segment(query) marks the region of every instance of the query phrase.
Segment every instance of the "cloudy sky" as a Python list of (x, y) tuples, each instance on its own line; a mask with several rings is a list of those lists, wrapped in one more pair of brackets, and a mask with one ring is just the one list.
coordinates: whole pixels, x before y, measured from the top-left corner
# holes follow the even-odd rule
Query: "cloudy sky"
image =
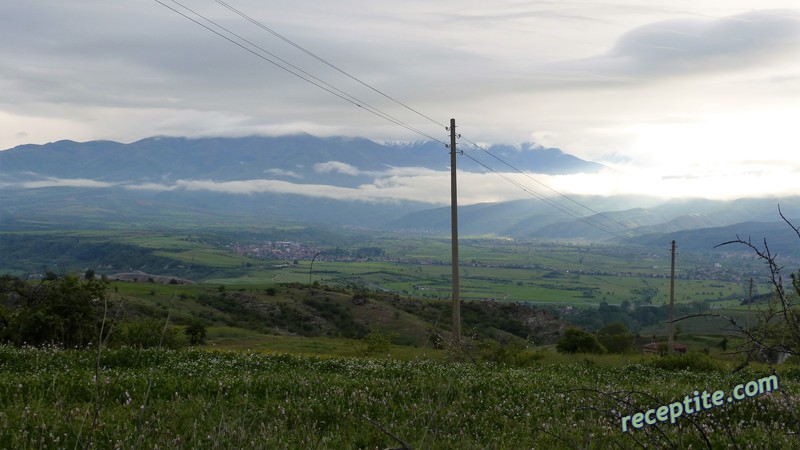
[[(361, 136), (377, 140), (417, 140), (426, 138), (327, 92), (263, 60), (265, 50), (335, 88), (427, 135), (447, 140), (445, 126), (453, 116), (463, 137), (479, 143), (516, 143), (534, 141), (611, 167), (603, 174), (547, 179), (554, 187), (569, 192), (610, 194), (626, 192), (723, 197), (800, 194), (800, 33), (800, 4), (795, 0), (637, 0), (559, 1), (285, 0), (226, 0), (229, 5), (378, 90), (372, 90), (315, 59), (214, 0), (160, 1), (191, 16), (182, 4), (234, 32), (250, 53), (153, 0), (5, 0), (0, 7), (0, 148), (67, 139), (80, 141), (106, 139), (128, 142), (155, 135), (191, 136), (308, 133), (319, 135)], [(427, 118), (392, 101), (381, 92), (414, 108)]]

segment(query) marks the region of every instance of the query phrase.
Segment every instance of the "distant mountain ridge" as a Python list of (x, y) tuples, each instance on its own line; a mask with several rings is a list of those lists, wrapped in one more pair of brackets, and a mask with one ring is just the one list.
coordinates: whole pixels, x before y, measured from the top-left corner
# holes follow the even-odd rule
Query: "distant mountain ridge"
[[(412, 175), (427, 170), (445, 174), (449, 169), (449, 150), (439, 142), (381, 143), (362, 138), (340, 137), (318, 138), (304, 133), (277, 137), (206, 138), (153, 137), (127, 144), (110, 141), (77, 142), (65, 140), (42, 145), (23, 145), (0, 152), (0, 225), (23, 226), (27, 223), (50, 223), (55, 215), (57, 221), (78, 223), (88, 220), (102, 226), (105, 214), (115, 221), (173, 220), (211, 222), (220, 217), (227, 221), (259, 222), (267, 218), (272, 221), (316, 222), (334, 225), (377, 227), (411, 212), (429, 208), (431, 204), (395, 197), (382, 198), (386, 183), (392, 184), (392, 170), (403, 168)], [(602, 165), (533, 144), (491, 146), (492, 152), (520, 169), (541, 173), (593, 172), (603, 169)], [(483, 172), (484, 168), (465, 158), (460, 158), (459, 170)]]
[[(450, 210), (412, 197), (381, 196), (394, 187), (396, 171), (414, 176), (434, 171), (440, 174), (449, 170), (449, 150), (439, 142), (381, 143), (361, 138), (321, 138), (304, 134), (278, 137), (200, 138), (152, 137), (129, 144), (106, 141), (77, 142), (63, 141), (42, 145), (24, 145), (0, 152), (0, 231), (48, 228), (164, 225), (199, 226), (256, 226), (263, 223), (299, 223), (445, 234), (450, 230)], [(566, 199), (545, 200), (534, 199), (467, 205), (458, 208), (461, 235), (489, 235), (533, 240), (621, 242), (650, 246), (675, 236), (704, 248), (732, 238), (732, 232), (775, 233), (780, 229), (777, 204), (784, 206), (789, 218), (800, 218), (800, 196), (722, 201), (702, 199), (663, 199), (632, 196), (571, 196), (574, 204)], [(605, 167), (537, 144), (492, 145), (491, 152), (521, 171), (552, 174), (592, 173)], [(482, 172), (486, 169), (466, 158), (459, 158), (459, 171)], [(465, 146), (471, 154), (482, 151)]]
[[(219, 181), (257, 179), (276, 179), (302, 183), (311, 181), (353, 186), (370, 179), (368, 172), (384, 171), (389, 167), (418, 167), (442, 171), (449, 167), (449, 151), (441, 143), (428, 141), (405, 144), (382, 144), (367, 139), (339, 137), (320, 138), (304, 134), (276, 137), (208, 138), (153, 137), (127, 144), (110, 141), (93, 141), (81, 143), (66, 140), (42, 145), (23, 145), (0, 152), (0, 172), (5, 177), (29, 179), (33, 174), (45, 177), (68, 178), (87, 178), (100, 181), (157, 181), (183, 179), (211, 179)], [(600, 171), (604, 165), (583, 160), (553, 148), (546, 148), (532, 144), (515, 145), (497, 145), (490, 147), (491, 152), (522, 170), (538, 173), (557, 174)], [(459, 169), (470, 171), (484, 171), (481, 167), (463, 157)]]
[[(701, 199), (676, 199), (664, 201), (644, 207), (636, 206), (654, 200), (630, 196), (605, 197), (597, 196), (571, 196), (583, 205), (591, 205), (596, 213), (572, 205), (568, 214), (542, 201), (534, 199), (488, 204), (470, 205), (459, 207), (459, 223), (462, 233), (477, 235), (493, 234), (518, 238), (545, 240), (626, 241), (642, 243), (650, 243), (647, 239), (629, 240), (635, 236), (652, 236), (702, 229), (732, 227), (736, 224), (764, 222), (774, 223), (780, 221), (777, 208), (779, 203), (791, 208), (792, 212), (800, 219), (800, 196), (785, 198), (742, 199), (729, 201)], [(445, 233), (449, 228), (449, 207), (443, 207), (413, 212), (388, 224), (390, 228), (408, 230)], [(769, 230), (776, 230), (771, 224)]]

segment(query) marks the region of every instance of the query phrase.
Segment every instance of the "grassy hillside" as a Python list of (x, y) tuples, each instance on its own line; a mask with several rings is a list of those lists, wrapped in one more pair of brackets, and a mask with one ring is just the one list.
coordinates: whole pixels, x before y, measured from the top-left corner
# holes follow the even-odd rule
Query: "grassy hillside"
[[(643, 355), (637, 346), (663, 336), (667, 297), (666, 256), (635, 247), (562, 245), (467, 239), (462, 253), (464, 349), (455, 350), (446, 339), (450, 333), (449, 266), (442, 260), (447, 240), (381, 236), (308, 242), (303, 228), (280, 230), (268, 238), (261, 234), (95, 231), (4, 234), (3, 266), (30, 266), (28, 286), (36, 286), (42, 271), (92, 270), (109, 278), (108, 324), (114, 323), (112, 337), (136, 323), (150, 323), (161, 336), (199, 322), (207, 329), (204, 345), (184, 350), (135, 349), (111, 338), (99, 351), (94, 340), (89, 350), (0, 347), (0, 448), (164, 448), (540, 448), (793, 448), (799, 446), (800, 367), (794, 361), (777, 367), (778, 390), (635, 429), (621, 430), (625, 417), (682, 401), (696, 391), (723, 391), (771, 375), (770, 369), (757, 363), (733, 374), (737, 356), (723, 353), (722, 339), (732, 350), (739, 342), (722, 323), (702, 320), (681, 321), (678, 340), (694, 350), (687, 357)], [(677, 289), (679, 313), (714, 310), (744, 319), (744, 276), (759, 269), (752, 257), (682, 254)], [(592, 330), (615, 320), (637, 325), (635, 350), (623, 355), (558, 354), (553, 346), (571, 321)], [(19, 299), (12, 293), (3, 298), (6, 308)], [(297, 241), (276, 243), (277, 237), (294, 236)]]
[[(294, 284), (241, 285), (163, 285), (145, 282), (113, 282), (111, 286), (115, 307), (123, 312), (121, 320), (149, 317), (166, 318), (168, 311), (173, 324), (187, 324), (199, 319), (210, 328), (208, 342), (228, 348), (250, 349), (268, 349), (270, 341), (280, 350), (280, 338), (294, 338), (340, 338), (362, 340), (372, 332), (386, 335), (392, 344), (432, 349), (438, 336), (450, 334), (450, 301), (402, 297), (398, 295), (325, 286), (311, 286)], [(553, 344), (566, 324), (542, 311), (523, 305), (488, 302), (468, 302), (463, 305), (463, 325), (466, 332), (482, 339), (513, 336), (518, 339), (531, 339), (540, 344)]]
[(597, 364), (594, 359), (556, 364), (545, 362), (523, 369), (486, 364), (454, 363), (442, 361), (297, 356), (243, 352), (105, 350), (101, 352), (18, 349), (0, 346), (0, 446), (7, 448), (153, 448), (176, 447), (205, 448), (421, 448), (434, 449), (471, 448), (637, 448), (644, 445), (660, 448), (794, 448), (798, 446), (796, 406), (800, 400), (800, 367), (784, 367), (777, 373), (778, 390), (676, 418), (674, 424), (667, 421), (623, 432), (621, 427), (624, 417), (680, 401), (697, 390), (730, 392), (735, 386), (765, 377), (768, 372), (757, 368), (735, 374), (714, 369), (697, 372), (656, 368), (651, 358), (622, 365)]
[[(129, 281), (113, 285), (119, 297), (141, 316), (158, 317), (170, 310), (178, 324), (198, 318), (211, 327), (239, 327), (262, 333), (291, 333), (312, 336), (364, 337), (372, 328), (400, 336), (395, 341), (419, 346), (430, 340), (432, 329), (448, 331), (450, 289), (449, 240), (435, 237), (322, 230), (297, 226), (275, 226), (257, 230), (219, 228), (203, 230), (79, 230), (55, 232), (17, 232), (0, 234), (0, 272), (37, 279), (49, 271), (57, 273), (93, 271), (97, 274)], [(513, 305), (527, 304), (594, 331), (613, 321), (622, 321), (644, 338), (664, 335), (665, 306), (669, 300), (668, 251), (657, 253), (642, 247), (625, 246), (558, 244), (474, 238), (461, 241), (461, 298), (467, 302), (495, 302), (506, 305), (502, 313), (514, 317)], [(679, 314), (708, 310), (742, 316), (747, 277), (760, 273), (760, 262), (740, 253), (704, 255), (688, 252), (678, 255), (676, 290)], [(729, 332), (721, 322), (694, 322), (681, 324), (685, 335), (719, 336)], [(503, 329), (478, 318), (465, 324), (465, 333), (475, 329), (481, 335), (501, 334), (517, 326), (506, 322)], [(371, 292), (377, 299), (368, 306), (352, 304), (355, 292)], [(427, 305), (427, 310), (397, 303), (398, 297)], [(310, 292), (297, 286), (311, 281), (327, 287)], [(193, 285), (161, 285), (172, 280), (193, 280)], [(757, 277), (756, 294), (765, 289)], [(266, 242), (274, 246), (264, 253)]]

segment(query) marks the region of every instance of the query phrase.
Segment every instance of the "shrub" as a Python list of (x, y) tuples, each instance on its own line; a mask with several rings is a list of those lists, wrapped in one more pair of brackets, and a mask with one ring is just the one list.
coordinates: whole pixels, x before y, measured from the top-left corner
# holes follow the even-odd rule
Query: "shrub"
[(205, 326), (202, 322), (198, 321), (194, 321), (188, 325), (185, 330), (185, 333), (188, 339), (189, 345), (200, 345), (205, 343), (205, 339), (207, 331)]
[(187, 343), (187, 337), (181, 333), (179, 328), (171, 326), (164, 327), (164, 321), (156, 319), (141, 319), (133, 321), (121, 323), (116, 330), (112, 332), (111, 343), (118, 346), (128, 346), (138, 348), (156, 348), (160, 346), (163, 348), (174, 349), (185, 347)]
[(486, 340), (482, 341), (477, 345), (479, 356), (482, 361), (518, 367), (526, 367), (543, 358), (544, 354), (540, 351), (533, 350), (517, 339), (510, 338), (502, 342), (495, 340)]
[(392, 339), (396, 336), (394, 333), (385, 333), (379, 330), (371, 330), (364, 338), (364, 346), (363, 353), (366, 355), (383, 354), (388, 353)]
[(630, 351), (633, 347), (634, 340), (635, 338), (626, 325), (621, 322), (614, 322), (599, 329), (597, 334), (599, 342), (611, 353), (624, 353)]
[(7, 308), (0, 318), (0, 341), (9, 342), (15, 345), (40, 345), (50, 343), (56, 343), (66, 347), (84, 347), (98, 338), (99, 326), (106, 297), (107, 282), (100, 279), (81, 280), (78, 275), (71, 274), (60, 278), (52, 276), (36, 285), (11, 276), (0, 276), (0, 302), (6, 304)]
[(600, 343), (595, 335), (585, 330), (574, 328), (570, 328), (565, 331), (564, 337), (558, 341), (556, 348), (560, 353), (589, 353), (602, 354), (607, 352), (606, 348)]
[(654, 359), (650, 364), (655, 367), (660, 369), (674, 371), (684, 370), (704, 372), (720, 370), (719, 364), (708, 355), (697, 351), (690, 351), (685, 354), (667, 354)]

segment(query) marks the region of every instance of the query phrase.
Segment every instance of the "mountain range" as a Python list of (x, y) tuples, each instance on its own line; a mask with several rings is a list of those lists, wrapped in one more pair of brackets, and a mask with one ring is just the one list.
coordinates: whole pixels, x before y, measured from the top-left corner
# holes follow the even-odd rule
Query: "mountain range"
[[(335, 137), (323, 138), (302, 134), (276, 137), (202, 138), (152, 137), (128, 144), (109, 141), (74, 142), (60, 141), (43, 145), (24, 145), (0, 152), (0, 229), (11, 230), (55, 227), (136, 226), (156, 223), (203, 226), (270, 223), (309, 223), (445, 234), (449, 229), (449, 209), (444, 202), (429, 201), (427, 197), (447, 198), (448, 192), (426, 192), (425, 176), (441, 176), (449, 171), (449, 149), (437, 142), (382, 143), (360, 138)], [(532, 199), (467, 205), (459, 208), (461, 235), (488, 235), (541, 240), (622, 241), (647, 245), (669, 239), (671, 234), (698, 231), (697, 246), (707, 248), (741, 234), (777, 233), (778, 203), (797, 216), (800, 197), (720, 201), (700, 199), (667, 200), (632, 196), (538, 196)], [(476, 161), (504, 162), (503, 171), (554, 175), (597, 172), (606, 169), (603, 165), (581, 159), (557, 149), (528, 144), (488, 146), (489, 155), (474, 146), (464, 146), (471, 158), (459, 158), (459, 170), (464, 173), (486, 173), (488, 168)]]
[[(370, 180), (370, 175), (394, 167), (415, 167), (446, 171), (449, 167), (449, 149), (437, 142), (429, 141), (398, 143), (381, 143), (361, 138), (320, 138), (305, 134), (278, 137), (200, 138), (152, 137), (128, 144), (109, 141), (94, 141), (82, 143), (67, 140), (41, 145), (23, 145), (0, 152), (0, 169), (4, 177), (25, 175), (29, 178), (34, 175), (59, 178), (85, 178), (99, 181), (150, 182), (184, 179), (209, 179), (220, 181), (263, 179), (268, 178), (302, 183), (319, 182), (353, 186)], [(561, 174), (581, 172), (595, 172), (604, 168), (601, 164), (585, 161), (556, 149), (527, 143), (518, 145), (494, 145), (486, 148), (520, 170), (546, 174)], [(475, 172), (480, 166), (465, 158), (458, 168)]]

